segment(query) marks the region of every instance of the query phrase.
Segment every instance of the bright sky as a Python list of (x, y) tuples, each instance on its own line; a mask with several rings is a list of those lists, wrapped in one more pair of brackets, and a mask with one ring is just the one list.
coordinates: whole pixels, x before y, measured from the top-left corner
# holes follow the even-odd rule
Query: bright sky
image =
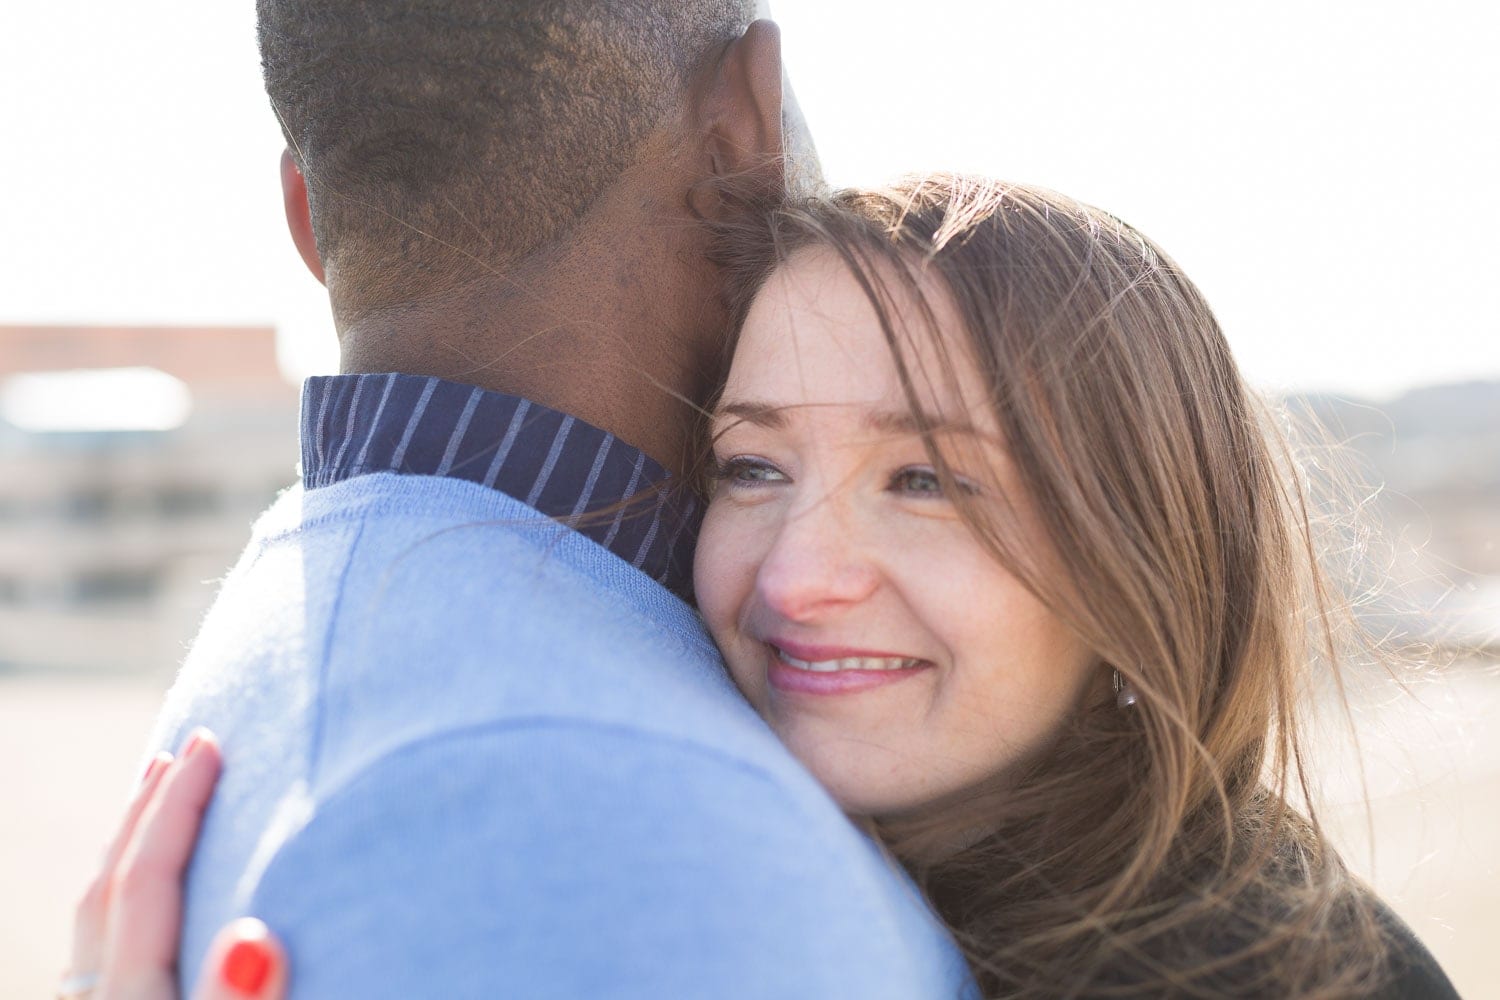
[[(1446, 0), (1422, 4), (1342, 0), (1233, 4), (1186, 0), (1036, 0), (1028, 4), (998, 0), (775, 0), (791, 72), (833, 183), (873, 182), (920, 168), (962, 169), (1044, 184), (1112, 210), (1160, 241), (1206, 292), (1252, 381), (1267, 387), (1328, 388), (1376, 397), (1428, 382), (1500, 377), (1500, 184), (1500, 63), (1492, 5)], [(0, 133), (6, 140), (0, 256), (0, 322), (274, 323), (281, 329), (283, 362), (293, 376), (332, 370), (337, 359), (322, 290), (302, 269), (283, 230), (276, 167), (282, 139), (261, 91), (250, 0), (59, 0), (51, 5), (8, 3), (0, 13)]]

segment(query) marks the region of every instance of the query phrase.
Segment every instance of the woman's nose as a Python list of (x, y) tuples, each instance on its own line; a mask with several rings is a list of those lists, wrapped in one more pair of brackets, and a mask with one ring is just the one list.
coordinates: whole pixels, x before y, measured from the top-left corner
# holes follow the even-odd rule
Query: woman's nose
[(761, 601), (770, 609), (789, 621), (808, 622), (823, 614), (867, 600), (879, 585), (879, 572), (860, 536), (850, 512), (834, 502), (827, 500), (787, 513), (757, 572), (756, 585)]

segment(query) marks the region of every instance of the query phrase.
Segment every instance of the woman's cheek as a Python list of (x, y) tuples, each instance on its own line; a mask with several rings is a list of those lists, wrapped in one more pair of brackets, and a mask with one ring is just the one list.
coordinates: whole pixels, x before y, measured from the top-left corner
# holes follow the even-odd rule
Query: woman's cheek
[(729, 633), (753, 581), (753, 568), (746, 566), (746, 555), (742, 540), (746, 533), (743, 512), (735, 510), (731, 502), (716, 500), (710, 504), (701, 528), (695, 555), (694, 574), (695, 591), (700, 610), (716, 642), (723, 646), (731, 641)]
[(766, 684), (765, 664), (756, 658), (762, 647), (742, 632), (747, 610), (754, 597), (757, 574), (768, 531), (765, 508), (737, 504), (732, 501), (714, 501), (704, 518), (695, 558), (695, 590), (701, 615), (722, 655), (733, 681), (750, 703), (763, 710)]

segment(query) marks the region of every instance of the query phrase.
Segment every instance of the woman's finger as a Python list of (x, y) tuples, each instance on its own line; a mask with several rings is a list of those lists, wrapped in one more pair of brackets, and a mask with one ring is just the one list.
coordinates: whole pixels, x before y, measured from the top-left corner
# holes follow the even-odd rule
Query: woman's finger
[(286, 994), (289, 969), (285, 949), (260, 920), (243, 918), (228, 925), (217, 935), (210, 949), (197, 985), (191, 1000), (282, 1000)]
[(104, 966), (105, 980), (118, 988), (157, 983), (164, 972), (170, 980), (175, 968), (181, 927), (183, 878), (194, 848), (202, 818), (219, 773), (222, 758), (215, 738), (205, 730), (196, 730), (175, 762), (168, 766), (119, 863), (109, 900)]
[(105, 925), (110, 886), (115, 882), (119, 862), (135, 833), (141, 818), (153, 800), (167, 767), (172, 761), (172, 755), (163, 752), (156, 755), (149, 763), (122, 820), (104, 854), (100, 867), (76, 906), (70, 968), (73, 974), (90, 974), (100, 971), (104, 959)]

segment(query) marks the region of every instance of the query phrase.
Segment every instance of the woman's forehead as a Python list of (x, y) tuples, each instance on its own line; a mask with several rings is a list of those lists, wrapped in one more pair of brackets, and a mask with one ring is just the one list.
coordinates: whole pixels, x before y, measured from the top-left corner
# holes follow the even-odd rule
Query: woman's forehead
[[(892, 344), (894, 340), (919, 405), (932, 419), (954, 423), (988, 424), (981, 414), (990, 411), (988, 389), (973, 363), (967, 333), (946, 289), (934, 278), (920, 278), (916, 293), (890, 263), (877, 264), (866, 276), (878, 290), (880, 306), (839, 255), (822, 248), (798, 252), (775, 270), (755, 299), (742, 328), (724, 394), (726, 402), (740, 400), (776, 405), (836, 404), (862, 406), (884, 413), (911, 412)], [(881, 323), (883, 310), (890, 334)]]

